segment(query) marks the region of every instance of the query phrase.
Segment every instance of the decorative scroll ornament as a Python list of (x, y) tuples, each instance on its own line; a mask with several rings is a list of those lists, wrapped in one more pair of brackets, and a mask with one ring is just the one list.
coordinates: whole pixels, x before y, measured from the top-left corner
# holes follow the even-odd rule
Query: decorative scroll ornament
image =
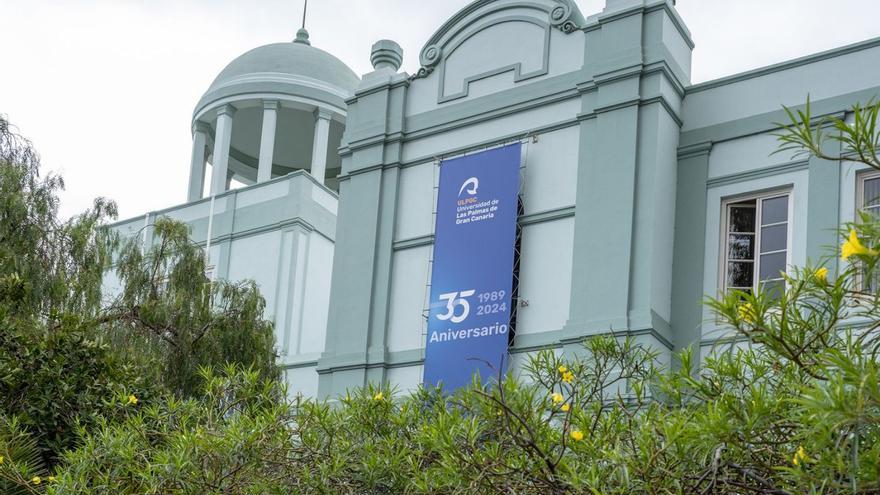
[(413, 80), (426, 77), (432, 73), (441, 58), (442, 52), (442, 48), (436, 44), (431, 44), (425, 47), (424, 47), (420, 55), (420, 62), (422, 66), (417, 72), (410, 77), (410, 80)]
[(573, 4), (572, 0), (555, 0), (557, 5), (552, 8), (549, 13), (549, 19), (550, 25), (558, 29), (567, 34), (575, 31), (581, 28), (585, 21), (578, 8)]
[(442, 48), (438, 45), (432, 44), (425, 47), (422, 51), (420, 57), (420, 61), (423, 67), (432, 67), (437, 64), (440, 60), (442, 53)]
[[(548, 10), (549, 25), (567, 34), (574, 32), (580, 29), (586, 24), (586, 20), (573, 0), (552, 0), (553, 6)], [(443, 46), (452, 35), (448, 34), (450, 28), (446, 25), (455, 26), (455, 22), (449, 21), (432, 39), (433, 43), (424, 47), (420, 54), (420, 60), (421, 68), (409, 78), (412, 80), (426, 77), (433, 73), (443, 56)], [(475, 2), (456, 16), (462, 18), (485, 5), (493, 2), (495, 0), (483, 0), (479, 2)]]

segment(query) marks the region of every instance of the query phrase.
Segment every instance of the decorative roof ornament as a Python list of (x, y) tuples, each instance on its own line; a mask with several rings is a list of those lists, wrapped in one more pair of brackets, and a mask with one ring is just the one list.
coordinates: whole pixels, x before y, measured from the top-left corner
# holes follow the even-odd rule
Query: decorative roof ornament
[(571, 33), (581, 28), (585, 23), (585, 19), (577, 7), (572, 0), (554, 0), (558, 4), (550, 10), (549, 17), (550, 24), (565, 33)]
[(310, 46), (311, 44), (309, 40), (309, 33), (306, 29), (302, 28), (297, 31), (295, 40), (292, 42), (308, 45)]
[(304, 4), (302, 20), (302, 26), (297, 32), (295, 40), (292, 42), (308, 45), (310, 46), (311, 44), (309, 40), (309, 34), (306, 28), (306, 20), (308, 4), (308, 0), (304, 0)]
[(371, 58), (371, 62), (375, 70), (389, 68), (396, 72), (400, 67), (402, 63), (403, 51), (399, 44), (391, 40), (381, 40), (372, 45)]

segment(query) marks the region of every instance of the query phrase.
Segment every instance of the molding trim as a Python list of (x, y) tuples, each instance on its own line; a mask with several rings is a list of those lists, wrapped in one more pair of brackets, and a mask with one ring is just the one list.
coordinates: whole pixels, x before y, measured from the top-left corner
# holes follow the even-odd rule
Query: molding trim
[[(787, 117), (783, 109), (779, 109), (760, 114), (756, 114), (707, 126), (694, 128), (683, 131), (680, 135), (680, 145), (684, 147), (707, 141), (718, 143), (777, 130), (779, 126), (775, 123), (787, 121)], [(817, 121), (824, 117), (839, 115), (846, 112), (853, 104), (867, 101), (880, 95), (880, 85), (870, 88), (811, 102), (812, 112)], [(804, 109), (805, 104), (790, 107), (794, 111)]]
[(356, 175), (384, 169), (401, 168), (420, 165), (442, 159), (478, 151), (491, 147), (507, 144), (533, 136), (566, 128), (576, 126), (580, 123), (577, 118), (567, 120), (522, 132), (508, 135), (461, 147), (448, 150), (441, 155), (429, 155), (393, 163), (379, 164), (351, 171), (337, 177), (339, 181), (347, 180)]
[[(538, 1), (521, 0), (507, 4), (496, 3), (498, 0), (475, 0), (460, 10), (446, 21), (429, 39), (421, 50), (419, 58), (421, 66), (418, 70), (410, 79), (424, 78), (431, 75), (447, 54), (453, 52), (447, 48), (447, 43), (469, 28), (481, 19), (491, 14), (519, 8), (536, 10), (547, 16), (543, 23), (549, 28), (555, 28), (567, 34), (580, 30), (587, 23), (574, 0), (553, 0), (548, 6), (548, 0)], [(479, 16), (469, 17), (484, 7), (489, 7)], [(472, 36), (488, 25), (473, 30)], [(535, 22), (541, 20), (532, 18)]]
[(695, 93), (729, 85), (802, 66), (853, 53), (873, 48), (880, 47), (880, 37), (868, 40), (821, 52), (772, 65), (712, 80), (690, 86), (686, 90), (687, 94)]
[[(550, 47), (551, 31), (550, 25), (528, 16), (507, 16), (484, 23), (474, 29), (450, 47), (443, 49), (446, 53), (439, 65), (438, 98), (437, 103), (441, 104), (468, 96), (471, 83), (496, 75), (512, 71), (514, 75), (514, 84), (533, 78), (545, 75), (549, 72)], [(496, 25), (515, 22), (523, 22), (533, 24), (545, 30), (543, 44), (542, 63), (540, 68), (531, 72), (522, 73), (522, 62), (518, 62), (466, 77), (462, 82), (462, 91), (445, 95), (446, 71), (447, 59), (462, 45), (477, 34)]]
[(537, 224), (567, 218), (574, 217), (576, 213), (576, 206), (572, 205), (524, 215), (520, 216), (517, 223), (521, 226), (525, 226)]
[[(575, 216), (575, 206), (567, 206), (520, 216), (517, 223), (521, 226), (526, 226), (568, 218)], [(398, 251), (413, 248), (433, 245), (435, 238), (435, 234), (430, 234), (421, 236), (394, 241), (393, 250)]]
[(806, 160), (796, 161), (775, 165), (714, 178), (707, 179), (707, 187), (710, 188), (753, 180), (797, 171), (806, 170), (809, 166), (809, 159)]
[(436, 237), (432, 234), (411, 238), (395, 241), (393, 244), (393, 250), (398, 251), (413, 248), (433, 245), (435, 238)]
[[(531, 334), (524, 334), (515, 336), (513, 345), (508, 347), (509, 356), (545, 350), (559, 349), (567, 345), (578, 344), (589, 338), (598, 337), (627, 337), (650, 336), (654, 338), (669, 350), (673, 349), (672, 344), (662, 335), (653, 329), (645, 329), (625, 331), (612, 331), (592, 334), (581, 337), (562, 339), (563, 329), (552, 330)], [(419, 366), (424, 363), (424, 347), (410, 350), (387, 352), (383, 361), (377, 362), (362, 354), (348, 356), (339, 360), (325, 361), (323, 367), (319, 361), (316, 372), (320, 374), (330, 374), (341, 371), (377, 369), (389, 369)], [(310, 362), (301, 367), (311, 366)]]
[(698, 143), (691, 145), (678, 147), (677, 156), (678, 160), (682, 160), (698, 156), (711, 154), (714, 144), (712, 141)]

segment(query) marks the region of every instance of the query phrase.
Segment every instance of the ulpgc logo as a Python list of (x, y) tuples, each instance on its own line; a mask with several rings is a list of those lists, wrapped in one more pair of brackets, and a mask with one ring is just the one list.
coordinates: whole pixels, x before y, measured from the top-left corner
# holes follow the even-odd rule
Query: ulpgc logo
[[(476, 177), (471, 177), (464, 182), (461, 187), (458, 196), (457, 204), (459, 207), (471, 205), (477, 203), (477, 195), (479, 187), (479, 179)], [(465, 193), (469, 197), (462, 198)]]
[(460, 198), (465, 191), (470, 195), (474, 196), (477, 194), (479, 186), (479, 179), (476, 177), (471, 177), (464, 182), (461, 187), (459, 193)]

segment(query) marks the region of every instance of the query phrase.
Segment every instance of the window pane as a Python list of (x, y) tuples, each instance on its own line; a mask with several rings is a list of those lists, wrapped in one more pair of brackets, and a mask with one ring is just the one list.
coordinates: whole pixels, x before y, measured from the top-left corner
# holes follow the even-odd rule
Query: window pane
[(737, 287), (744, 288), (753, 286), (754, 276), (754, 264), (750, 262), (728, 262), (727, 283), (727, 287)]
[(871, 216), (873, 220), (880, 220), (880, 206), (871, 206), (873, 207), (868, 207), (863, 209), (863, 211), (867, 213)]
[(762, 225), (765, 225), (782, 222), (786, 222), (788, 218), (788, 196), (784, 196), (762, 201)]
[(785, 250), (787, 247), (787, 223), (775, 226), (762, 228), (761, 233), (761, 251), (762, 253)]
[(755, 249), (754, 242), (755, 236), (746, 234), (733, 234), (729, 236), (728, 245), (728, 258), (732, 260), (754, 260), (755, 254)]
[(755, 227), (755, 223), (756, 210), (753, 206), (749, 207), (735, 206), (730, 206), (730, 219), (729, 232), (753, 233), (756, 232)]
[(880, 205), (880, 178), (876, 178), (874, 179), (869, 179), (864, 181), (864, 206), (876, 206)]
[(786, 265), (786, 253), (784, 252), (766, 255), (761, 255), (760, 260), (760, 280), (776, 279), (782, 277), (781, 273), (785, 271)]
[(762, 282), (762, 290), (767, 294), (774, 300), (778, 299), (783, 295), (785, 283), (784, 280), (773, 280), (773, 281)]

